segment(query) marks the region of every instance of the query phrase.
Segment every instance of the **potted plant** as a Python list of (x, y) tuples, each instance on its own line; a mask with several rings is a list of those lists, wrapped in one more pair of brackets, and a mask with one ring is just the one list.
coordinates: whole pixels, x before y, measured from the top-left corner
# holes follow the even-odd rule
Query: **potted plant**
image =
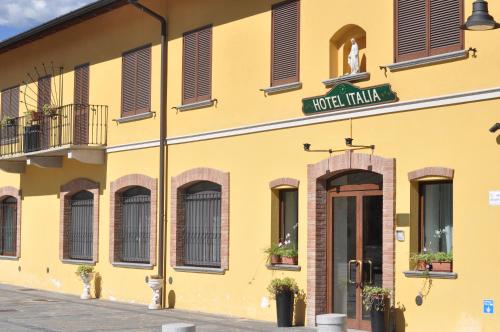
[(163, 285), (163, 279), (161, 276), (157, 275), (152, 275), (147, 278), (147, 282), (148, 286), (152, 289), (153, 293), (151, 303), (147, 306), (151, 310), (157, 310), (161, 308), (160, 302), (161, 298), (160, 290), (162, 289)]
[(52, 117), (57, 116), (57, 107), (53, 105), (47, 104), (45, 104), (42, 108), (42, 112), (44, 115)]
[(269, 258), (271, 264), (280, 264), (281, 262), (281, 247), (277, 244), (273, 244), (268, 248), (264, 251), (264, 252), (268, 254)]
[(81, 279), (84, 285), (83, 286), (82, 294), (81, 294), (80, 298), (86, 300), (91, 299), (90, 288), (90, 283), (94, 275), (94, 268), (93, 266), (85, 265), (79, 265), (77, 269), (76, 273)]
[(272, 280), (267, 288), (272, 297), (276, 299), (277, 315), (277, 323), (278, 327), (292, 327), (293, 318), (294, 298), (296, 293), (298, 293), (298, 287), (294, 279), (287, 277), (283, 278), (277, 278)]
[(435, 272), (452, 272), (453, 264), (453, 258), (452, 253), (438, 252), (433, 254), (431, 258), (431, 267), (430, 269)]
[(15, 118), (8, 116), (4, 117), (1, 121), (0, 124), (6, 126), (10, 126), (15, 125)]
[(415, 263), (416, 270), (421, 271), (425, 271), (429, 270), (429, 265), (431, 261), (430, 258), (430, 254), (429, 254), (425, 252), (423, 253), (413, 254), (411, 258)]
[(390, 290), (386, 288), (379, 287), (373, 286), (365, 286), (362, 291), (363, 297), (363, 304), (366, 310), (370, 311), (371, 317), (371, 332), (385, 332), (386, 321), (385, 323), (386, 312), (390, 306), (388, 304), (390, 296)]
[(298, 251), (293, 247), (289, 247), (287, 248), (283, 248), (281, 251), (281, 258), (282, 264), (293, 265), (297, 265), (298, 261)]

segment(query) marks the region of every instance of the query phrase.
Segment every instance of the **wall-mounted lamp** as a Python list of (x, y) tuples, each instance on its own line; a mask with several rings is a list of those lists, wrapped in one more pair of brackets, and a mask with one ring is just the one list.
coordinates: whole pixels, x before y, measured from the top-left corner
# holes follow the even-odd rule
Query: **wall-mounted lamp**
[(345, 143), (347, 147), (348, 148), (342, 149), (318, 149), (312, 150), (311, 148), (311, 144), (307, 143), (303, 143), (303, 148), (305, 152), (326, 152), (330, 154), (337, 152), (354, 151), (356, 150), (371, 149), (373, 154), (373, 150), (375, 149), (375, 145), (353, 145), (353, 138), (348, 137), (350, 138), (345, 138)]
[(495, 133), (496, 131), (500, 129), (500, 123), (497, 123), (493, 125), (489, 130), (491, 133)]
[(488, 12), (488, 3), (483, 0), (476, 0), (473, 4), (472, 14), (467, 20), (461, 27), (462, 30), (480, 31), (490, 30), (499, 28), (500, 26), (495, 20)]
[(312, 145), (308, 143), (304, 143), (303, 145), (304, 149), (304, 151), (309, 151), (311, 146)]

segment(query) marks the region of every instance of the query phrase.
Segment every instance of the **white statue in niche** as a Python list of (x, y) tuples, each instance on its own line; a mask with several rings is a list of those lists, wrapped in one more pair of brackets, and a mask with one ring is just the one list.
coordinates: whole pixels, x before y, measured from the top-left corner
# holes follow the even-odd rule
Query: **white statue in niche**
[(360, 68), (359, 67), (359, 47), (354, 38), (352, 38), (351, 41), (352, 47), (351, 45), (351, 50), (348, 57), (348, 63), (351, 69), (350, 75), (356, 74), (359, 73)]

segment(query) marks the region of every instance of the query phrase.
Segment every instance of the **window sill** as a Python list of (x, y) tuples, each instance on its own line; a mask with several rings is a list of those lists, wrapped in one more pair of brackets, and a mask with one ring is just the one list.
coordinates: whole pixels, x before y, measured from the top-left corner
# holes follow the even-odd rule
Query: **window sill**
[(146, 269), (151, 270), (153, 269), (153, 265), (151, 264), (131, 263), (125, 262), (114, 262), (111, 264), (115, 267), (127, 268), (138, 269)]
[(458, 278), (458, 274), (454, 272), (442, 272), (422, 271), (405, 271), (403, 272), (406, 278), (424, 278), (443, 279), (456, 279)]
[(402, 70), (423, 66), (463, 59), (468, 58), (469, 50), (461, 50), (459, 51), (451, 52), (432, 56), (411, 60), (390, 64), (382, 67), (382, 68), (386, 67), (392, 72)]
[(302, 88), (302, 83), (300, 82), (294, 82), (296, 83), (291, 83), (275, 86), (270, 87), (262, 89), (260, 90), (262, 91), (267, 95), (273, 94), (290, 91), (297, 90)]
[(63, 259), (61, 260), (63, 264), (69, 264), (82, 265), (86, 265), (95, 266), (96, 265), (96, 261), (90, 260), (92, 261), (83, 260), (67, 259)]
[(266, 265), (267, 269), (272, 270), (293, 271), (301, 271), (301, 267), (300, 265), (296, 265), (278, 264), (268, 264)]
[(186, 104), (174, 107), (176, 110), (181, 111), (185, 111), (203, 108), (209, 107), (213, 106), (216, 100), (217, 99), (210, 99), (212, 100), (208, 100), (194, 103)]
[(155, 112), (145, 112), (147, 113), (143, 113), (135, 115), (114, 119), (112, 120), (120, 124), (123, 123), (131, 122), (149, 118), (152, 118), (155, 114)]
[(15, 261), (19, 260), (19, 257), (17, 256), (1, 256), (0, 254), (0, 260), (10, 260)]
[(221, 275), (225, 274), (225, 269), (219, 268), (198, 267), (190, 266), (175, 266), (177, 267), (173, 267), (175, 271), (182, 272), (204, 273), (211, 274), (217, 274)]
[(363, 73), (351, 74), (345, 75), (333, 78), (332, 78), (322, 81), (323, 84), (328, 88), (338, 84), (347, 82), (352, 83), (367, 80), (370, 78), (370, 73), (366, 72), (361, 72)]

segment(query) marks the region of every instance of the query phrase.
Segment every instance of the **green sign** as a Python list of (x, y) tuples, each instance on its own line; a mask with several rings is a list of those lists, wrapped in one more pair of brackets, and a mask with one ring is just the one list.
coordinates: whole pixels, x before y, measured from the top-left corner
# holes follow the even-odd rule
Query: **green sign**
[(391, 89), (390, 84), (385, 84), (377, 86), (365, 88), (359, 88), (348, 83), (342, 83), (333, 87), (328, 93), (323, 96), (312, 97), (303, 99), (303, 114), (312, 114), (320, 112), (340, 110), (348, 108), (359, 107), (396, 101), (397, 99), (396, 95)]

